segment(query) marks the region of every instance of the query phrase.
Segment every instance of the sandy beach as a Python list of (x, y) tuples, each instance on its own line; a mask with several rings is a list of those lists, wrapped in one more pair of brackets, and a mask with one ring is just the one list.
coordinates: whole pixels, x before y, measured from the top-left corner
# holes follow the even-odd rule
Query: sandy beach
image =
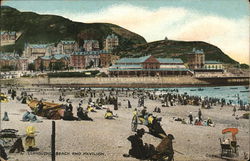
[[(138, 98), (119, 96), (118, 100), (121, 104), (118, 110), (114, 111), (112, 105), (105, 105), (111, 108), (118, 117), (113, 120), (108, 120), (104, 119), (105, 110), (99, 110), (95, 113), (92, 112), (88, 114), (94, 120), (93, 122), (85, 121), (72, 121), (56, 120), (56, 149), (57, 153), (56, 158), (57, 161), (102, 161), (137, 160), (131, 157), (123, 157), (123, 154), (127, 154), (130, 147), (130, 142), (126, 139), (135, 133), (131, 131), (132, 110), (137, 106)], [(178, 105), (174, 106), (161, 108), (162, 112), (152, 114), (163, 117), (161, 123), (163, 128), (167, 134), (173, 134), (175, 138), (173, 146), (176, 151), (174, 157), (175, 161), (216, 161), (225, 160), (220, 158), (221, 149), (219, 139), (223, 137), (221, 131), (226, 128), (233, 127), (238, 128), (240, 132), (236, 135), (239, 146), (239, 156), (232, 159), (237, 160), (244, 160), (244, 152), (249, 153), (249, 144), (250, 140), (249, 127), (249, 120), (245, 119), (236, 120), (233, 114), (233, 106), (225, 106), (221, 109), (219, 104), (211, 109), (202, 109), (203, 119), (211, 118), (215, 123), (215, 127), (189, 125), (173, 120), (173, 117), (180, 117), (188, 120), (188, 115), (191, 111), (195, 117), (198, 115), (198, 110), (201, 106), (183, 105)], [(25, 152), (21, 154), (14, 153), (9, 155), (11, 161), (46, 161), (51, 160), (50, 151), (52, 121), (45, 118), (37, 117), (44, 122), (40, 123), (24, 122), (21, 120), (25, 110), (29, 109), (28, 104), (22, 104), (16, 100), (11, 100), (7, 103), (1, 103), (1, 118), (3, 118), (3, 112), (8, 112), (10, 121), (1, 121), (1, 129), (11, 128), (17, 130), (20, 135), (25, 134), (26, 127), (31, 125), (35, 127), (38, 132), (36, 138), (36, 144), (40, 151), (34, 152)], [(52, 101), (59, 102), (58, 100), (60, 93), (56, 91), (47, 91), (43, 92), (27, 92), (32, 94), (39, 99), (43, 98), (47, 101)], [(64, 98), (68, 98), (72, 101), (74, 117), (76, 114), (76, 109), (81, 99), (83, 99), (83, 108), (87, 107), (88, 98), (74, 98), (74, 95), (68, 95)], [(149, 112), (153, 112), (155, 106), (161, 107), (161, 100), (153, 100), (145, 99), (145, 106), (147, 106)], [(143, 137), (144, 143), (149, 143), (157, 146), (162, 140), (147, 133)], [(131, 100), (132, 109), (127, 108), (127, 100)], [(241, 116), (246, 111), (240, 111), (236, 110), (236, 115)], [(143, 128), (148, 132), (147, 126), (139, 125), (139, 128)], [(8, 93), (5, 87), (1, 92)], [(20, 90), (18, 90), (16, 95), (20, 95)]]

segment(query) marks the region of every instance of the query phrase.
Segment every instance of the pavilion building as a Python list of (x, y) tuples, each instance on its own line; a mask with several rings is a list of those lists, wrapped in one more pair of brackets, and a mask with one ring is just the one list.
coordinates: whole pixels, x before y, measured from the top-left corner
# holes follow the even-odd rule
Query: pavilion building
[(112, 76), (159, 76), (178, 75), (190, 75), (192, 74), (189, 69), (187, 69), (184, 65), (183, 61), (181, 59), (171, 58), (156, 58), (151, 55), (146, 56), (137, 58), (123, 58), (118, 60), (115, 64), (110, 67), (109, 68), (109, 74)]

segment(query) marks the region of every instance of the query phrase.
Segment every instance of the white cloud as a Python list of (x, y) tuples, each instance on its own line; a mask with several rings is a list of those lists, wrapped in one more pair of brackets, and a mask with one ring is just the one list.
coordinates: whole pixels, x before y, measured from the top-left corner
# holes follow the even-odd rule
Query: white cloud
[(217, 46), (230, 56), (240, 62), (249, 63), (249, 25), (247, 16), (240, 19), (230, 19), (213, 15), (205, 15), (183, 8), (162, 7), (155, 10), (150, 10), (149, 8), (145, 8), (129, 5), (114, 5), (95, 13), (81, 14), (63, 13), (59, 14), (76, 21), (88, 23), (97, 22), (106, 22), (116, 24), (141, 35), (148, 41), (162, 40), (166, 36), (170, 39), (176, 40), (197, 41), (205, 41)]

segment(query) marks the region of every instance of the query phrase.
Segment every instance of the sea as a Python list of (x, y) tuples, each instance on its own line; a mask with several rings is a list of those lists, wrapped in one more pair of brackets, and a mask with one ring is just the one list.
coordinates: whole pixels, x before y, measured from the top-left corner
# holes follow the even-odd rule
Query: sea
[[(191, 96), (198, 96), (202, 98), (207, 97), (217, 98), (222, 99), (223, 97), (227, 103), (232, 102), (233, 105), (239, 105), (241, 100), (245, 106), (245, 104), (249, 104), (250, 101), (249, 100), (250, 93), (249, 88), (248, 86), (215, 86), (211, 87), (185, 87), (157, 88), (135, 88), (139, 90), (144, 90), (155, 91), (156, 94), (163, 94), (168, 92), (175, 93), (183, 94), (185, 93)], [(123, 88), (116, 88), (114, 89), (121, 90)], [(128, 88), (125, 88), (122, 90), (126, 90)], [(104, 88), (109, 90), (111, 90), (108, 88)], [(131, 90), (134, 88), (129, 88)]]
[[(188, 95), (195, 96), (199, 96), (203, 98), (206, 97), (210, 97), (222, 99), (223, 98), (225, 99), (228, 104), (230, 100), (234, 105), (239, 105), (240, 100), (242, 101), (244, 105), (247, 104), (249, 104), (249, 92), (250, 94), (249, 87), (247, 86), (217, 86), (213, 87), (191, 87), (173, 88), (168, 88), (170, 91), (177, 92), (181, 94), (187, 93)], [(158, 89), (160, 90), (164, 90), (164, 88), (162, 89)], [(158, 91), (158, 93), (160, 92), (162, 91)]]

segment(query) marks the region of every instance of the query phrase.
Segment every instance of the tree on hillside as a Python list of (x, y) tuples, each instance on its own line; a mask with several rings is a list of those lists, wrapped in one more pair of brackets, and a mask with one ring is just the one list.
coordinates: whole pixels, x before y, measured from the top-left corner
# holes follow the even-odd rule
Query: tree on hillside
[(62, 62), (55, 62), (53, 65), (53, 70), (57, 70), (55, 71), (59, 70), (63, 70), (65, 68), (65, 64)]
[(53, 65), (50, 61), (49, 66), (49, 70), (52, 71), (53, 69)]
[(1, 67), (1, 71), (12, 71), (16, 68), (15, 67), (14, 65), (6, 65)]
[(89, 65), (85, 68), (87, 69), (91, 68), (94, 64), (93, 60), (92, 59), (89, 63)]
[(44, 70), (44, 64), (43, 60), (41, 60), (40, 67), (39, 68), (42, 73)]
[(28, 70), (30, 71), (34, 71), (35, 70), (35, 66), (34, 63), (30, 63), (29, 65), (28, 63)]
[(245, 69), (249, 69), (249, 65), (245, 64), (240, 64), (240, 68)]

